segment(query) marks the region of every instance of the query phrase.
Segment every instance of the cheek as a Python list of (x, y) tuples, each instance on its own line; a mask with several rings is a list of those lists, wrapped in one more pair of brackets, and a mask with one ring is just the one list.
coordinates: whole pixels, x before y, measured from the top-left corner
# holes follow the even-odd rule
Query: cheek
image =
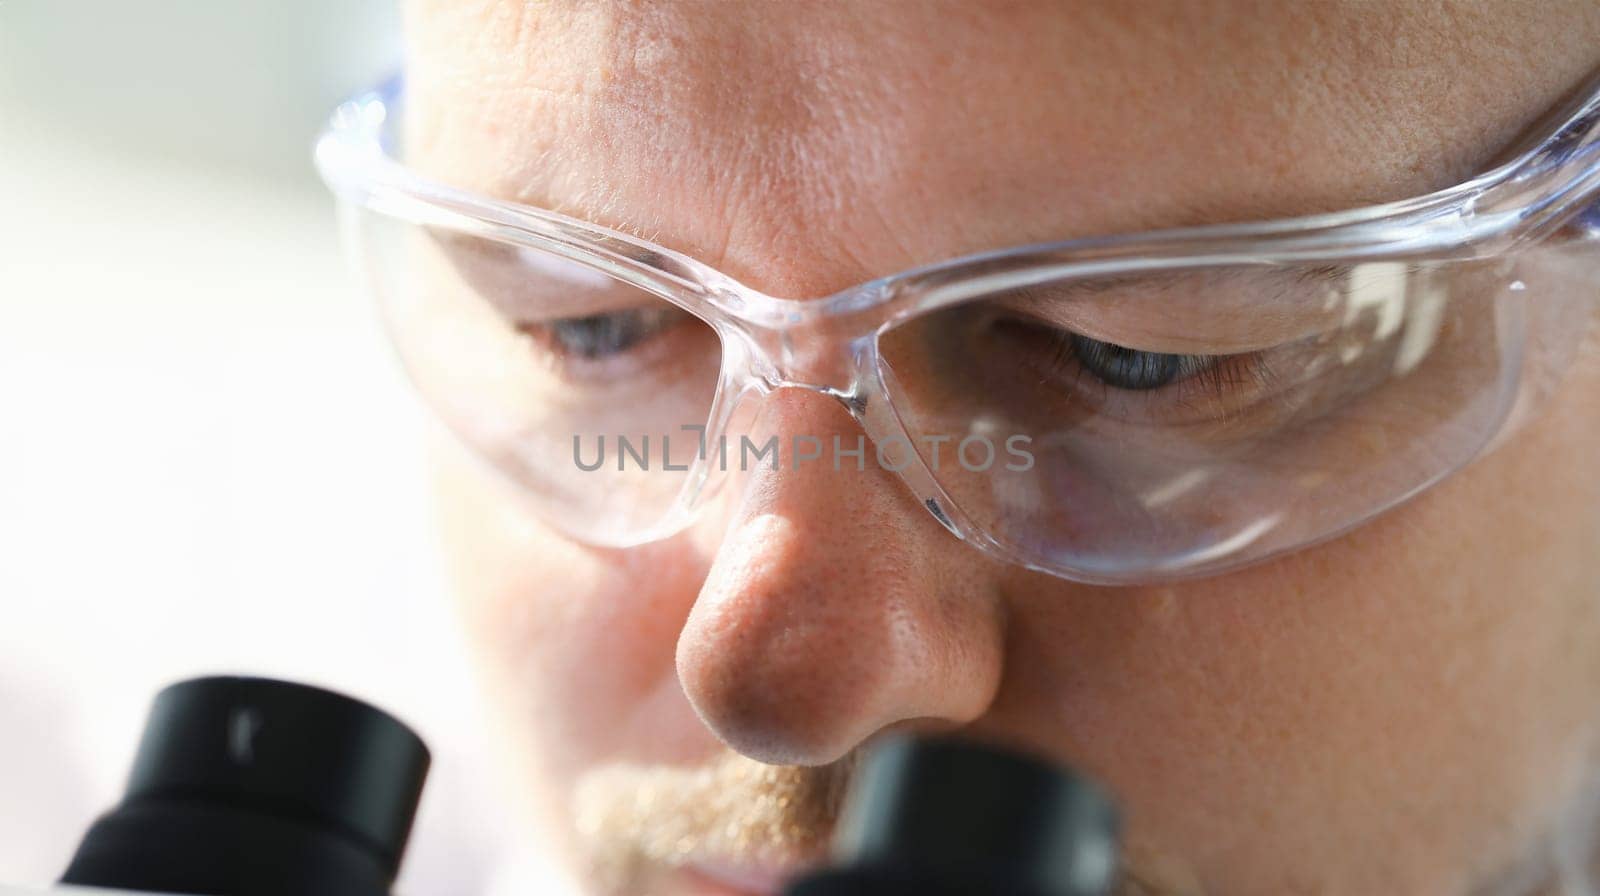
[(1506, 862), (1590, 770), (1599, 715), (1592, 698), (1600, 673), (1600, 576), (1592, 557), (1600, 542), (1600, 486), (1586, 473), (1600, 438), (1581, 405), (1600, 389), (1572, 388), (1561, 405), (1500, 451), (1415, 501), (1334, 542), (1242, 573), (1168, 589), (1080, 591), (1017, 601), (1006, 685), (994, 723), (1080, 762), (1110, 782), (1129, 808), (1131, 835), (1154, 852), (1175, 854), (1213, 884), (1274, 854), (1309, 868), (1348, 866), (1340, 857), (1376, 857), (1337, 891), (1367, 891), (1386, 875), (1432, 890), (1443, 882), (1423, 879), (1429, 865), (1465, 874), (1478, 865)]
[(567, 780), (575, 770), (609, 759), (646, 758), (659, 761), (695, 759), (705, 752), (704, 734), (678, 687), (674, 664), (675, 641), (706, 573), (706, 557), (676, 539), (629, 550), (596, 549), (573, 544), (532, 519), (503, 485), (492, 481), (453, 447), (436, 450), (436, 486), (444, 543), (470, 649), (500, 709), (541, 765), (547, 781)]

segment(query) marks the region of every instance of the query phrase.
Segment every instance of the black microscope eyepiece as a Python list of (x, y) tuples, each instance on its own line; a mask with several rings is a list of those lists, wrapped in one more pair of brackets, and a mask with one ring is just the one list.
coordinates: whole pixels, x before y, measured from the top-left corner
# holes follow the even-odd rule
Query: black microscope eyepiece
[(943, 737), (892, 739), (873, 750), (852, 787), (835, 839), (832, 867), (803, 878), (788, 889), (787, 896), (1090, 896), (1102, 896), (1112, 888), (1117, 870), (1118, 818), (1109, 800), (1097, 785), (1075, 772), (1025, 754)]
[(386, 896), (399, 868), (431, 758), (421, 738), (392, 716), (351, 698), (309, 686), (258, 678), (212, 677), (181, 682), (163, 690), (154, 702), (122, 801), (90, 827), (62, 879), (62, 883), (209, 896)]

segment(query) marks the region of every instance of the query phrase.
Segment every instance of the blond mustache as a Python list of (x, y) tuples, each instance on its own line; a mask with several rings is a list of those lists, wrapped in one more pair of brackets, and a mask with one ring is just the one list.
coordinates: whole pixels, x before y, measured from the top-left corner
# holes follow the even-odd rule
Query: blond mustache
[(626, 892), (665, 868), (678, 867), (696, 861), (722, 862), (787, 868), (817, 860), (825, 851), (850, 780), (860, 762), (855, 752), (830, 765), (816, 767), (772, 766), (729, 752), (710, 764), (697, 767), (621, 764), (606, 765), (582, 776), (575, 788), (576, 823), (596, 880), (616, 892)]

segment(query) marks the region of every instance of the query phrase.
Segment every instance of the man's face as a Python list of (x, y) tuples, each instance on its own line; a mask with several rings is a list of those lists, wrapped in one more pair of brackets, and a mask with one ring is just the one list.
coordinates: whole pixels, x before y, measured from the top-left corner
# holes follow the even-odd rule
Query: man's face
[[(1600, 363), (1591, 344), (1534, 421), (1500, 449), (1417, 499), (1340, 539), (1232, 574), (1165, 587), (1090, 587), (999, 563), (952, 539), (892, 474), (873, 468), (758, 470), (680, 536), (623, 552), (579, 545), (534, 520), (520, 500), (451, 447), (441, 450), (442, 505), (471, 630), (550, 834), (599, 893), (767, 892), (775, 876), (817, 856), (856, 748), (889, 730), (950, 730), (1025, 747), (1084, 769), (1116, 793), (1125, 821), (1130, 892), (1456, 894), (1543, 884), (1586, 867), (1600, 728), (1600, 476)], [(460, 186), (548, 207), (655, 239), (770, 294), (807, 299), (918, 264), (991, 248), (1096, 234), (1334, 210), (1427, 192), (1466, 178), (1600, 62), (1600, 8), (1591, 3), (1432, 5), (1183, 3), (979, 6), (923, 3), (580, 5), (418, 2), (410, 11), (410, 163)], [(853, 420), (825, 395), (779, 391), (765, 411), (777, 429), (855, 439)]]

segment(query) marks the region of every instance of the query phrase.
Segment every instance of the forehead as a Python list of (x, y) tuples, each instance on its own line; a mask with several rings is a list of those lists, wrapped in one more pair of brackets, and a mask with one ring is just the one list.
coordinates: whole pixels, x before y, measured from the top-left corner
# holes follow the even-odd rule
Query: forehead
[(453, 183), (620, 227), (692, 254), (770, 292), (803, 297), (962, 252), (1100, 233), (1288, 215), (1366, 204), (1443, 187), (1468, 175), (1599, 62), (1600, 4), (1555, 0), (1530, 17), (1511, 4), (1141, 2), (980, 5), (921, 2), (802, 4), (671, 3), (651, 6), (418, 0), (408, 8), (409, 162)]

